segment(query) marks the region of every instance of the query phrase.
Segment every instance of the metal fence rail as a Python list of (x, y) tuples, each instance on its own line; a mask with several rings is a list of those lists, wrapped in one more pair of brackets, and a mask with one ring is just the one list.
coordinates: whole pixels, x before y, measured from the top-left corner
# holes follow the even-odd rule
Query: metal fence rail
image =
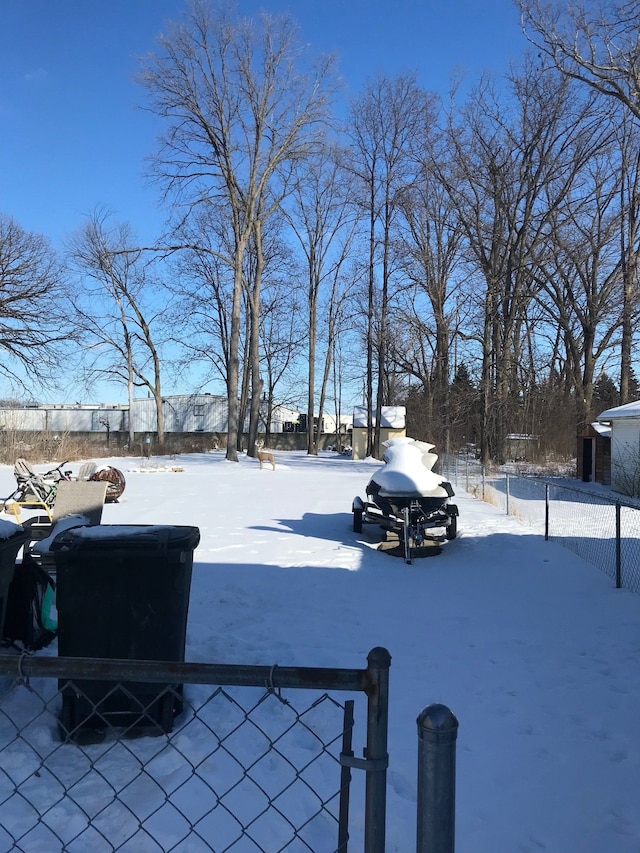
[(519, 518), (549, 539), (560, 543), (611, 577), (617, 586), (640, 593), (640, 508), (620, 500), (537, 476), (522, 476), (505, 471), (488, 469), (472, 458), (445, 454), (442, 459), (441, 473), (458, 488), (463, 488), (473, 496), (490, 503), (509, 514)]
[[(8, 655), (0, 656), (0, 675), (5, 677), (5, 690), (0, 699), (0, 850), (30, 853), (125, 851), (129, 853), (188, 853), (192, 851), (337, 851), (347, 853), (351, 769), (364, 770), (364, 853), (383, 853), (385, 844), (389, 653), (378, 647), (369, 653), (365, 670), (251, 666)], [(328, 691), (346, 691), (367, 696), (365, 758), (354, 757), (351, 743), (354, 724), (354, 699), (339, 703)], [(120, 690), (134, 703), (138, 720), (123, 731), (114, 729), (105, 711), (109, 697)], [(92, 728), (86, 729), (82, 720), (66, 721), (61, 709), (69, 693), (82, 700), (91, 696)], [(168, 694), (182, 711), (167, 728), (154, 711)], [(136, 698), (136, 684), (158, 685), (152, 703)], [(87, 689), (90, 683), (104, 686), (104, 701)]]

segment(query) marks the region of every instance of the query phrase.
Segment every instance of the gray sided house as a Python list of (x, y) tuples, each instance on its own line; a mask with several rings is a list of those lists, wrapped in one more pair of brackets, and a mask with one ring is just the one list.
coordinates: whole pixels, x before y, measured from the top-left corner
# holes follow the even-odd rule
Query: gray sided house
[(627, 496), (640, 496), (640, 400), (606, 410), (598, 415), (598, 422), (611, 427), (611, 486), (614, 491)]

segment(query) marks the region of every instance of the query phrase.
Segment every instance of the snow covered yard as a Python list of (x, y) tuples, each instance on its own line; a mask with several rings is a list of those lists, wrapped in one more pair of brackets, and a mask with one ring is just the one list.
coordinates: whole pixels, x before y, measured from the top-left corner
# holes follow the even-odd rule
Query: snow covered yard
[[(195, 554), (185, 658), (200, 662), (362, 668), (371, 648), (384, 645), (391, 653), (387, 851), (415, 850), (417, 747), (416, 717), (428, 703), (443, 702), (459, 719), (457, 778), (457, 849), (471, 853), (631, 853), (640, 849), (640, 811), (635, 800), (640, 783), (637, 718), (640, 695), (640, 596), (613, 587), (609, 577), (513, 518), (460, 492), (454, 498), (460, 510), (458, 539), (444, 544), (440, 555), (407, 563), (377, 549), (371, 529), (360, 535), (352, 533), (351, 500), (363, 491), (376, 463), (354, 461), (327, 453), (314, 458), (301, 453), (277, 453), (275, 471), (243, 456), (238, 464), (227, 462), (221, 452), (147, 460), (106, 459), (126, 473), (127, 487), (119, 503), (104, 507), (103, 524), (186, 524), (199, 526), (202, 538)], [(352, 849), (361, 849), (361, 805), (353, 799)], [(12, 468), (0, 467), (0, 493), (7, 494), (13, 486)], [(365, 744), (354, 741), (356, 756)]]

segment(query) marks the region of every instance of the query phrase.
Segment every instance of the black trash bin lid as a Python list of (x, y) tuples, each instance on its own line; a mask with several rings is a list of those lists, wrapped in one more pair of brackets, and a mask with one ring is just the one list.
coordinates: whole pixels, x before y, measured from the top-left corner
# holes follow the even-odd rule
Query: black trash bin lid
[(8, 520), (0, 519), (0, 543), (3, 542), (20, 540), (24, 539), (25, 541), (30, 538), (29, 532), (24, 529), (24, 527)]
[(200, 540), (200, 531), (198, 527), (183, 525), (95, 525), (70, 528), (59, 533), (53, 540), (50, 547), (51, 551), (70, 550), (194, 550)]

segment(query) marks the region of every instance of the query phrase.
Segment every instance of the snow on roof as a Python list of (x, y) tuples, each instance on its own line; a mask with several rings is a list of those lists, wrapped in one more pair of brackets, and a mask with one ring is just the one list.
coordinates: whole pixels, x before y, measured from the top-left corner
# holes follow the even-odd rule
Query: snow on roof
[[(406, 424), (406, 407), (402, 406), (388, 406), (381, 409), (381, 427), (388, 428), (403, 429)], [(355, 406), (353, 413), (353, 427), (365, 427), (368, 425), (367, 408), (364, 406)], [(371, 420), (373, 425), (375, 425), (375, 416), (372, 412)]]
[(598, 415), (598, 421), (608, 421), (625, 418), (640, 418), (640, 401), (635, 401), (623, 405), (605, 410)]
[(597, 422), (590, 423), (590, 425), (596, 432), (605, 437), (611, 437), (611, 427)]

